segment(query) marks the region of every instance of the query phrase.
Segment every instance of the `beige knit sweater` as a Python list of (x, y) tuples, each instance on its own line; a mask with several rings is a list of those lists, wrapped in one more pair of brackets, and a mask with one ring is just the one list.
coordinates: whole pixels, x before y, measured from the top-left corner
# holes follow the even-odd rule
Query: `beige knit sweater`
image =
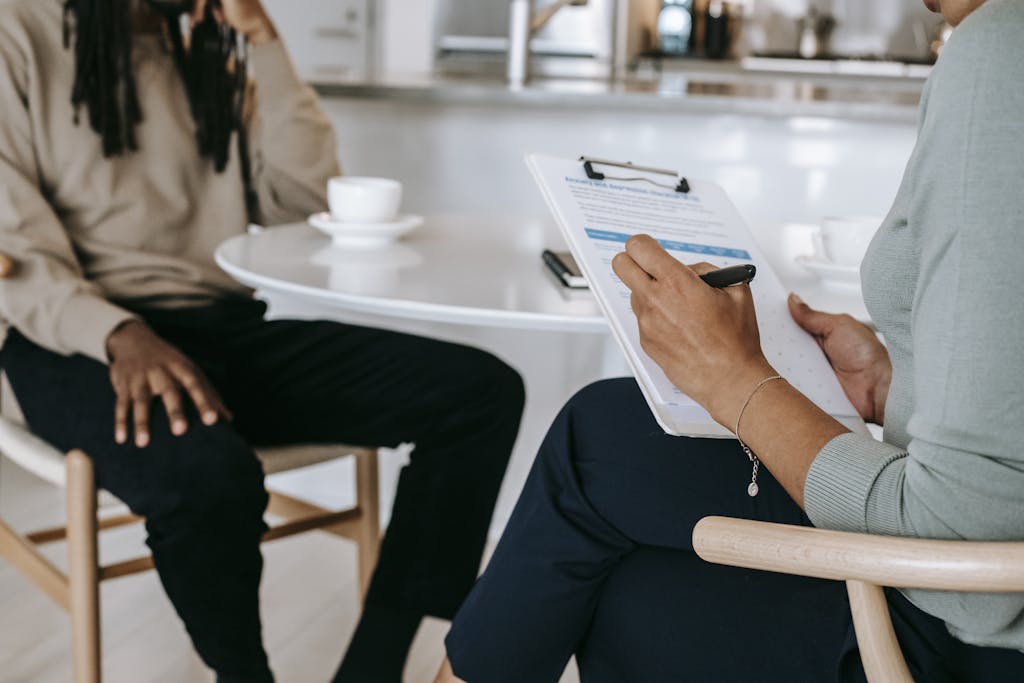
[[(211, 260), (217, 243), (246, 230), (247, 219), (242, 181), (236, 157), (220, 175), (199, 155), (188, 100), (172, 59), (157, 36), (137, 36), (134, 59), (143, 120), (137, 131), (139, 152), (107, 160), (84, 114), (76, 127), (70, 99), (75, 61), (62, 42), (62, 2), (58, 0), (16, 0), (0, 5), (0, 249), (19, 264), (13, 278), (0, 282), (0, 316), (33, 341), (60, 354), (81, 353), (106, 363), (105, 342), (110, 332), (131, 315), (115, 301), (170, 307), (211, 300), (243, 289), (224, 275)], [(262, 222), (270, 224), (299, 220), (324, 206), (327, 180), (339, 173), (332, 128), (319, 107), (315, 94), (297, 78), (283, 44), (278, 41), (252, 48), (251, 63), (256, 95), (249, 131)]]

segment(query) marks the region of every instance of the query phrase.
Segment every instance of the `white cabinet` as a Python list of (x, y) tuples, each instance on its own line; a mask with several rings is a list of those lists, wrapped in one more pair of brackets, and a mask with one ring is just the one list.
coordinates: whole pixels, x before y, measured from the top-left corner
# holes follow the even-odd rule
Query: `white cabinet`
[(322, 82), (357, 79), (366, 77), (370, 66), (371, 46), (371, 0), (262, 0), (280, 34), (288, 46), (299, 73), (307, 80)]

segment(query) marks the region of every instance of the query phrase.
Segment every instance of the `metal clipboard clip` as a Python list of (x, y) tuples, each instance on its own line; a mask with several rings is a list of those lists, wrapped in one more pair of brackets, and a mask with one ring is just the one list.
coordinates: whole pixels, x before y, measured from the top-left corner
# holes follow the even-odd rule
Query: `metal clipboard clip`
[[(583, 163), (584, 171), (589, 179), (601, 181), (606, 180), (613, 180), (627, 182), (645, 182), (683, 194), (688, 194), (690, 190), (689, 181), (679, 173), (671, 170), (635, 165), (631, 162), (618, 162), (582, 156), (578, 159)], [(606, 166), (626, 169), (637, 172), (669, 176), (676, 179), (676, 184), (662, 183), (643, 176), (627, 177), (610, 176), (595, 170), (594, 165)]]

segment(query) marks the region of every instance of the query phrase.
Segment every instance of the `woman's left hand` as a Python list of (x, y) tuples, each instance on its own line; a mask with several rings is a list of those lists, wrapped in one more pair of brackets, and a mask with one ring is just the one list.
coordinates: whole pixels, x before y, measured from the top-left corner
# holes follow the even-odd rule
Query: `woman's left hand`
[(749, 285), (716, 289), (706, 284), (699, 276), (717, 268), (704, 262), (689, 267), (676, 260), (650, 236), (638, 235), (628, 240), (625, 252), (617, 255), (612, 264), (615, 272), (632, 292), (631, 304), (638, 321), (642, 348), (663, 370), (676, 387), (706, 408), (717, 421), (728, 428), (732, 428), (745, 396), (763, 379), (776, 374), (762, 353), (754, 307)]
[[(256, 45), (271, 41), (277, 38), (276, 30), (260, 0), (219, 0), (214, 6), (214, 14), (217, 20), (227, 24), (246, 37), (251, 44)], [(207, 7), (214, 0), (197, 0), (192, 16), (194, 21), (200, 21), (205, 13)]]

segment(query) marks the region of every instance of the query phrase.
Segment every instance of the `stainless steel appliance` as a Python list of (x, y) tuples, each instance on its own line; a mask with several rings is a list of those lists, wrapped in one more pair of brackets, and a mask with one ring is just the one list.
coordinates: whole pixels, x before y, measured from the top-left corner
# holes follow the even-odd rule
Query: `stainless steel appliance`
[(794, 56), (819, 57), (887, 58), (894, 61), (923, 61), (930, 57), (930, 36), (942, 19), (928, 11), (920, 0), (761, 0), (748, 6), (752, 9), (746, 25), (746, 54), (777, 54), (790, 53)]

